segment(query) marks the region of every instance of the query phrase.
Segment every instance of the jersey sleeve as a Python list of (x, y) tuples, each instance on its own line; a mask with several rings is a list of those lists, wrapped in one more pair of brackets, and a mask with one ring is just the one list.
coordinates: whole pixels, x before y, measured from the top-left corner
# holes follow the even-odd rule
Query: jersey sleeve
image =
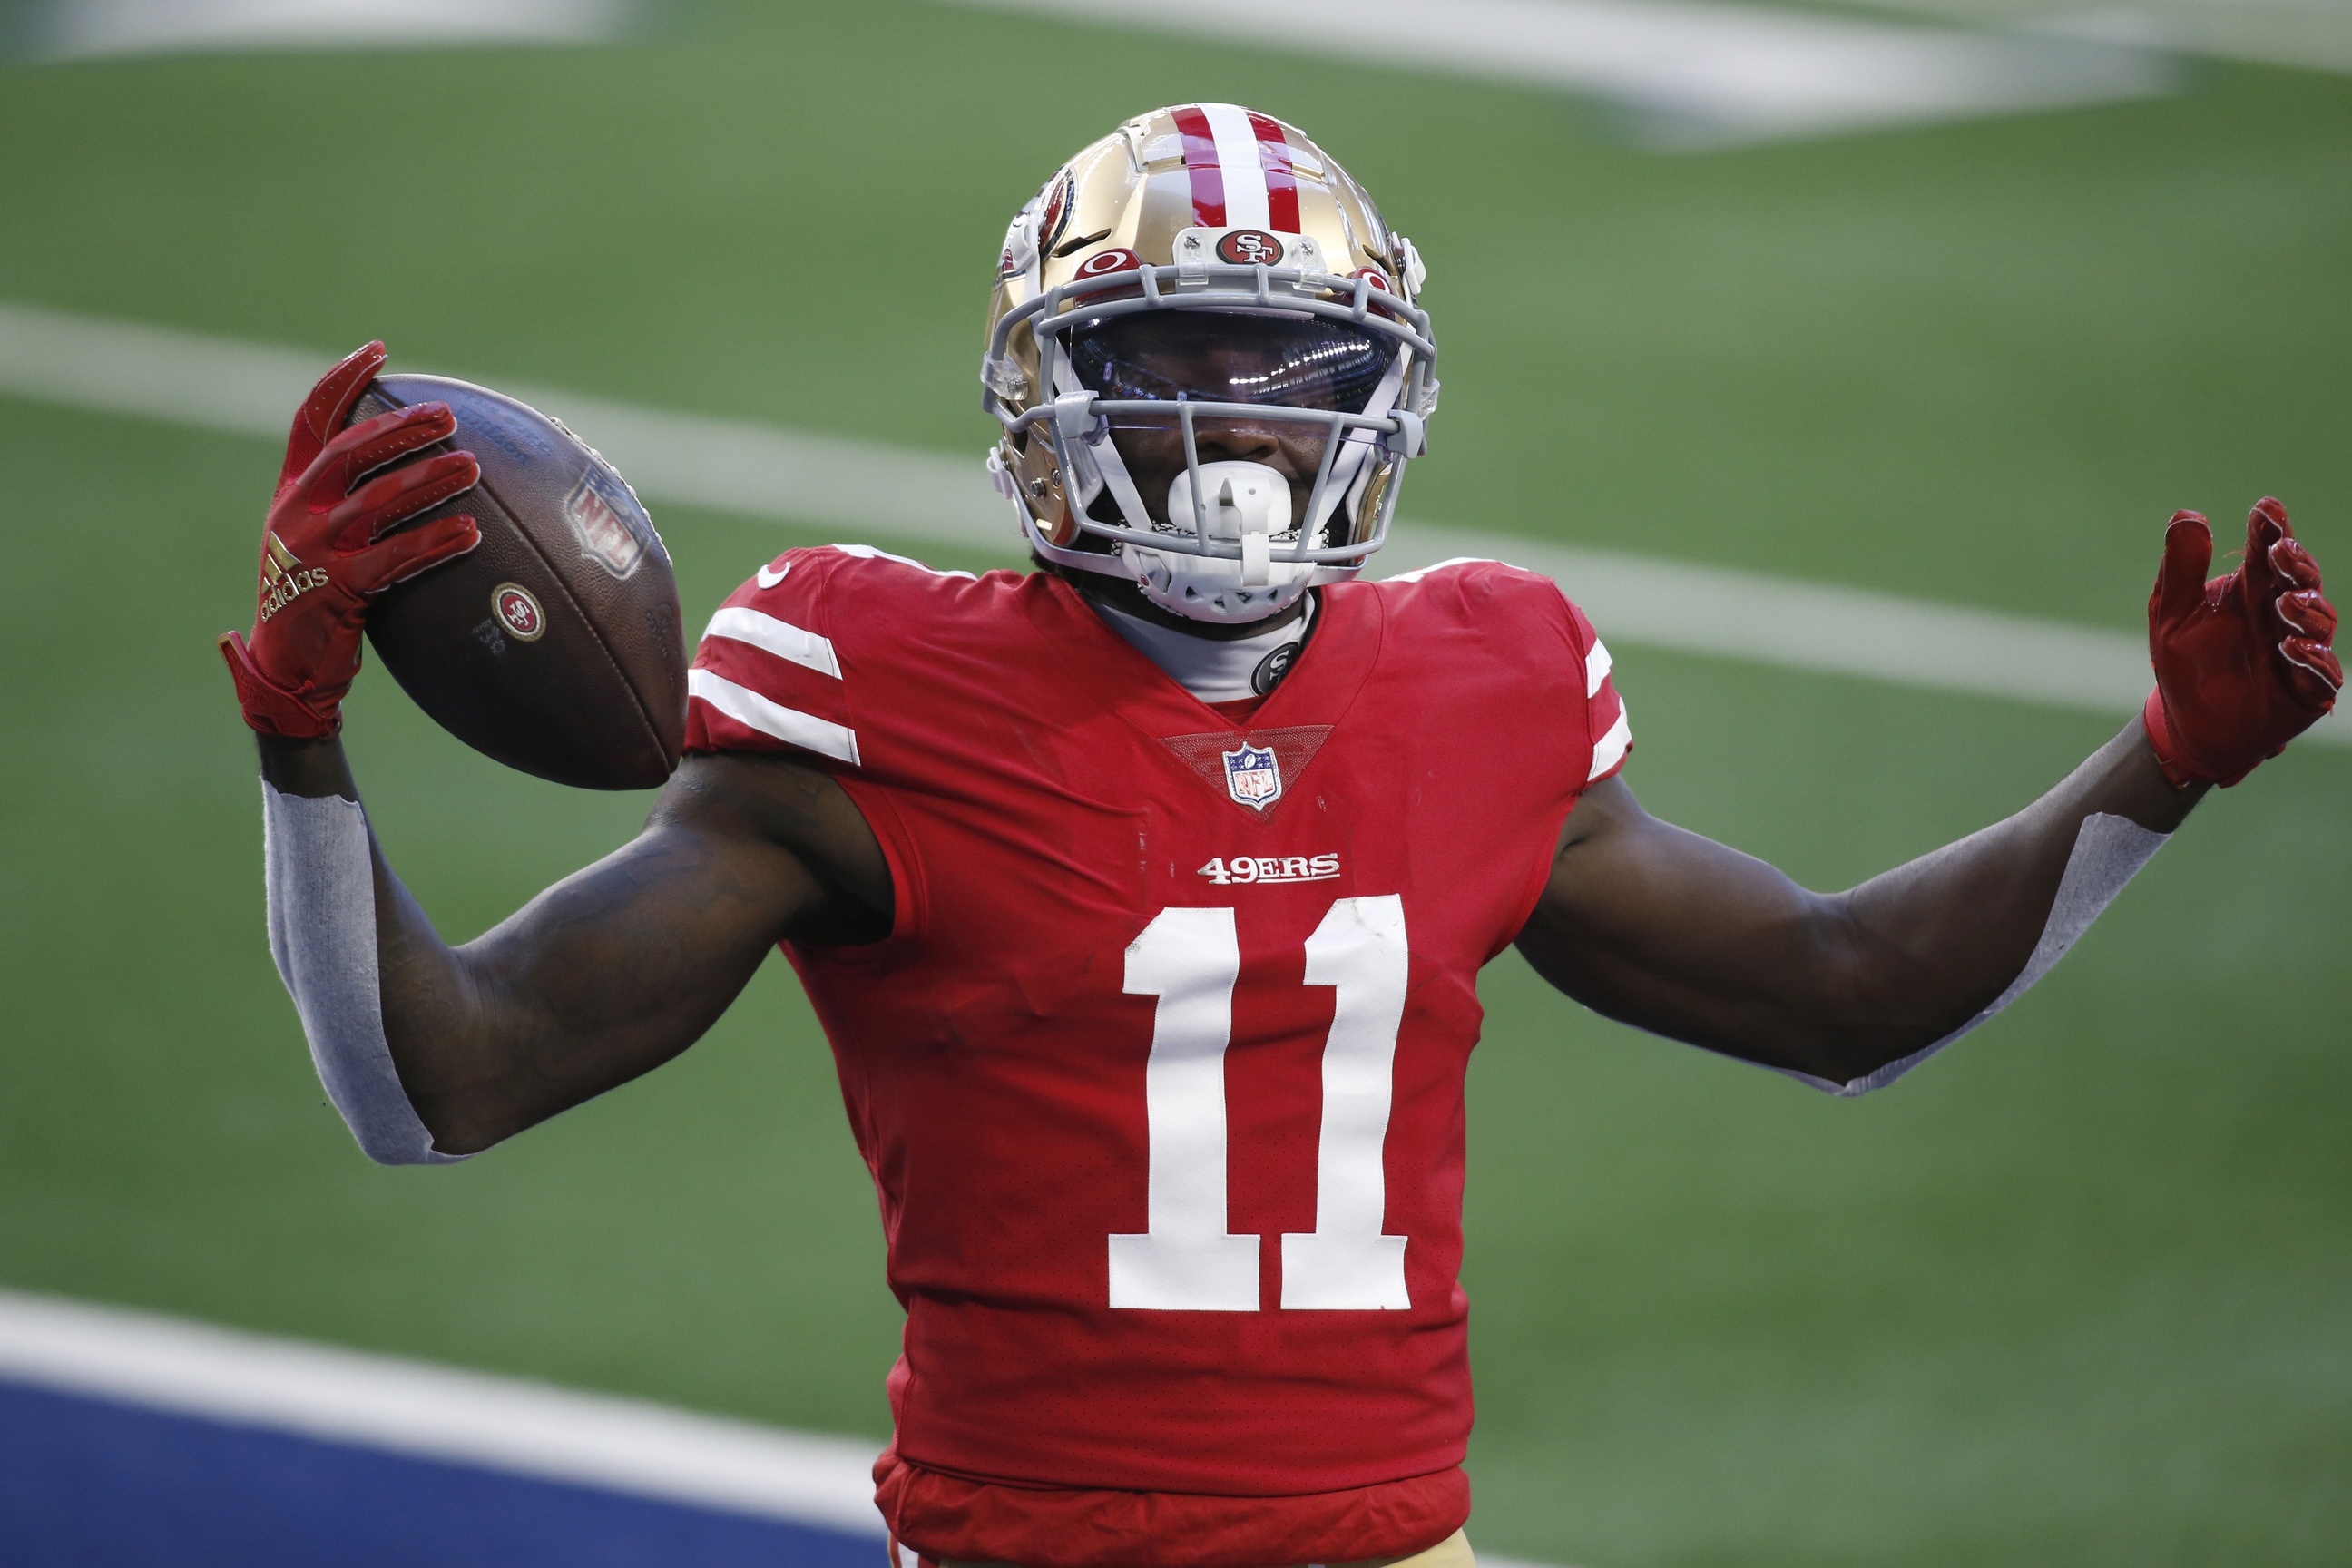
[(1591, 756), (1585, 788), (1616, 775), (1626, 763), (1633, 743), (1626, 707), (1614, 685), (1612, 656), (1584, 612), (1561, 590), (1560, 598), (1569, 618), (1573, 646), (1583, 668), (1585, 720), (1591, 741)]
[(739, 588), (711, 617), (689, 671), (686, 752), (805, 752), (856, 768), (862, 762), (845, 679), (826, 610), (833, 552), (823, 548), (789, 551)]
[(1624, 765), (1633, 744), (1625, 706), (1613, 683), (1612, 657), (1589, 618), (1553, 578), (1501, 562), (1484, 558), (1458, 558), (1399, 574), (1383, 584), (1412, 584), (1414, 593), (1440, 595), (1451, 618), (1485, 629), (1495, 655), (1528, 683), (1532, 704), (1572, 729), (1580, 725), (1582, 744), (1567, 760), (1581, 758), (1585, 776), (1570, 784), (1572, 794), (1615, 775)]

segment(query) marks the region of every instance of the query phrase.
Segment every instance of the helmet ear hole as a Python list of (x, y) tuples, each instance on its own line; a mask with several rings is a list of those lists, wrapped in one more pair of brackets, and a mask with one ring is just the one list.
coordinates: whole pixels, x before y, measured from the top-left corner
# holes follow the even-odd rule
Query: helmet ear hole
[(1013, 471), (1024, 505), (1048, 542), (1062, 547), (1069, 546), (1080, 533), (1067, 500), (1062, 474), (1049, 444), (1042, 440), (1028, 441), (1017, 449)]
[(1359, 543), (1373, 537), (1377, 531), (1383, 501), (1397, 466), (1395, 458), (1384, 457), (1370, 468), (1360, 499), (1354, 510), (1346, 543)]

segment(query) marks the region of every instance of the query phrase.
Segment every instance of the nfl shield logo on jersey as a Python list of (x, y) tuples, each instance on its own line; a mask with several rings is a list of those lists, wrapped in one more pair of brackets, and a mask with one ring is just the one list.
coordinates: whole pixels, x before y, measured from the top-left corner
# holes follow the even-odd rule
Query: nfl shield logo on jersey
[(1239, 749), (1222, 752), (1229, 793), (1235, 803), (1262, 811), (1270, 807), (1280, 796), (1283, 788), (1278, 762), (1273, 751), (1244, 743)]

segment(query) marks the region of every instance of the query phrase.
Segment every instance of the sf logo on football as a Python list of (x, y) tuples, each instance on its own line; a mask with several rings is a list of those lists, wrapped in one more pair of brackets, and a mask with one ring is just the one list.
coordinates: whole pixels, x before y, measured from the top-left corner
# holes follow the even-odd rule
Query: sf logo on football
[(501, 584), (494, 592), (492, 602), (495, 615), (507, 634), (520, 641), (535, 641), (545, 630), (544, 615), (535, 596), (519, 584)]

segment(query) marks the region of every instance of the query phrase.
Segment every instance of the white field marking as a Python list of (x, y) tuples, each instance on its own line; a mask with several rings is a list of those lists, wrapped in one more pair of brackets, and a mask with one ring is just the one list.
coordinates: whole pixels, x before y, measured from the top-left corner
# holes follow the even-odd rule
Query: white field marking
[(2073, 9), (2054, 8), (2044, 0), (1869, 0), (1874, 7), (1979, 26), (2011, 26), (2047, 35), (2207, 55), (2302, 69), (2352, 73), (2352, 6), (2342, 0), (2132, 0), (2121, 5), (2091, 0)]
[(878, 1538), (887, 1533), (872, 1500), (871, 1468), (880, 1444), (799, 1433), (628, 1399), (384, 1355), (266, 1336), (120, 1308), (0, 1290), (0, 1380), (243, 1426), (699, 1506), (722, 1509)]
[(47, 0), (32, 7), (23, 53), (50, 59), (199, 51), (420, 47), (523, 43), (587, 43), (625, 33), (635, 16), (637, 0)]
[(1061, 19), (1178, 33), (1394, 68), (1441, 72), (1596, 95), (1636, 111), (1636, 133), (1664, 146), (1697, 148), (2149, 97), (2174, 89), (2179, 72), (2161, 54), (2109, 41), (1959, 31), (1792, 10), (1685, 0), (1357, 0), (1337, 11), (1248, 0), (958, 0), (967, 5), (1048, 15)]
[[(118, 1307), (0, 1289), (0, 1382), (359, 1447), (885, 1539), (887, 1531), (872, 1500), (872, 1467), (882, 1447), (872, 1441), (803, 1433), (551, 1384), (237, 1330)], [(1483, 1568), (1542, 1568), (1537, 1564), (1480, 1553)]]
[[(954, 457), (843, 437), (653, 410), (546, 388), (502, 383), (500, 390), (561, 417), (614, 462), (640, 493), (678, 503), (755, 517), (848, 526), (905, 540), (1022, 552), (1006, 503), (992, 491), (978, 458)], [(0, 302), (0, 393), (283, 441), (294, 411), (331, 358), (317, 353)]]
[[(1377, 559), (1377, 574), (1390, 577), (1457, 557), (1497, 558), (1555, 577), (1612, 642), (1913, 686), (2123, 715), (2137, 710), (2150, 684), (2145, 641), (2137, 634), (1840, 586), (1421, 523), (1400, 524)], [(507, 384), (500, 389), (558, 416), (604, 451), (648, 498), (748, 516), (993, 553), (1013, 563), (1025, 553), (1014, 522), (975, 458), (648, 409), (556, 391)], [(294, 410), (330, 360), (322, 354), (0, 303), (0, 394), (281, 441)], [(2313, 740), (2352, 746), (2352, 721), (2341, 710), (2311, 731)]]
[[(2152, 683), (2147, 642), (2140, 635), (1980, 608), (1912, 600), (1858, 589), (1531, 541), (1519, 537), (1426, 526), (1395, 531), (1376, 562), (1400, 572), (1452, 554), (1501, 560), (1555, 578), (1611, 641), (1957, 692), (2122, 715), (2138, 710)], [(2340, 708), (2308, 732), (2313, 742), (2352, 746), (2352, 721)]]

